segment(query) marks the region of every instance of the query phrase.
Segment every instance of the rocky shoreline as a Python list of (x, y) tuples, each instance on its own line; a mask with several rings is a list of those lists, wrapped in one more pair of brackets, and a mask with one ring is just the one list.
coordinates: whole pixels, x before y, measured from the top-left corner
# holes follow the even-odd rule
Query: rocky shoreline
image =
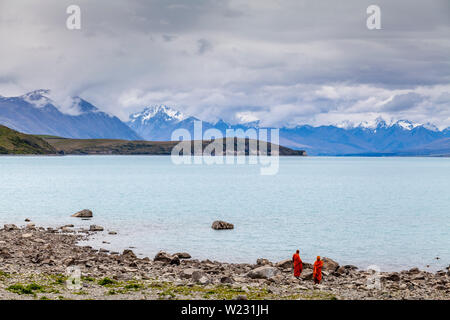
[[(376, 299), (380, 300), (395, 299), (450, 299), (450, 268), (433, 273), (422, 271), (416, 268), (399, 272), (382, 272), (377, 275), (350, 265), (342, 266), (331, 259), (325, 258), (323, 282), (319, 285), (314, 285), (312, 279), (312, 266), (306, 262), (300, 279), (294, 278), (290, 259), (275, 263), (261, 258), (254, 264), (236, 264), (205, 260), (201, 261), (190, 258), (188, 253), (171, 254), (163, 252), (158, 253), (154, 258), (138, 258), (130, 249), (120, 253), (110, 252), (105, 249), (96, 250), (88, 246), (78, 246), (79, 241), (87, 239), (91, 234), (101, 232), (99, 228), (83, 229), (68, 225), (56, 229), (39, 227), (30, 222), (27, 226), (20, 228), (13, 225), (5, 225), (0, 231), (0, 299), (152, 299), (340, 299)], [(67, 271), (71, 269), (81, 271), (80, 285)]]

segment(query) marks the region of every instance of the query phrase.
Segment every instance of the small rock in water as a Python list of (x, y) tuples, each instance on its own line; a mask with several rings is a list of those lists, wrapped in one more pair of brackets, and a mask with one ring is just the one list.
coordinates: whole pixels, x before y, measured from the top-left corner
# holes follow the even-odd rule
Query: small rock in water
[(23, 221), (28, 222), (32, 221), (31, 220), (27, 218)]
[(212, 225), (212, 229), (217, 230), (221, 230), (234, 229), (234, 225), (230, 223), (223, 221), (214, 221)]
[(114, 231), (109, 231), (108, 234), (111, 235), (115, 235), (118, 233)]
[(73, 216), (71, 217), (88, 218), (92, 218), (93, 216), (93, 214), (91, 210), (85, 209), (83, 210), (82, 210), (70, 216)]
[(95, 231), (95, 232), (99, 231), (103, 231), (104, 229), (103, 227), (96, 225), (90, 225), (90, 227), (89, 231)]

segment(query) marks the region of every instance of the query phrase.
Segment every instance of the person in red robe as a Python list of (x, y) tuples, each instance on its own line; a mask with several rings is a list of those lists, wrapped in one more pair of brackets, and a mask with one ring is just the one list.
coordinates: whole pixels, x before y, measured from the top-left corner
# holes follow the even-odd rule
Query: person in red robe
[(296, 250), (296, 252), (293, 256), (292, 258), (294, 269), (294, 276), (297, 278), (299, 278), (303, 269), (302, 261), (299, 255), (299, 250)]
[(313, 275), (314, 283), (319, 285), (322, 279), (322, 273), (323, 261), (321, 261), (320, 256), (317, 256), (317, 260), (314, 263), (313, 271)]

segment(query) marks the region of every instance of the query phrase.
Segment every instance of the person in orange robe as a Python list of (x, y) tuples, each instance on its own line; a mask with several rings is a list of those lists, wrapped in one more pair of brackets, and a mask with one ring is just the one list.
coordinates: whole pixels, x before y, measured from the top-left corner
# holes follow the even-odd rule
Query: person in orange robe
[(320, 256), (317, 256), (317, 259), (314, 264), (313, 271), (313, 275), (314, 283), (319, 285), (322, 279), (322, 273), (323, 261), (321, 261)]
[(296, 250), (296, 252), (293, 256), (292, 259), (294, 267), (294, 276), (297, 278), (299, 278), (303, 269), (302, 261), (299, 255), (299, 250)]

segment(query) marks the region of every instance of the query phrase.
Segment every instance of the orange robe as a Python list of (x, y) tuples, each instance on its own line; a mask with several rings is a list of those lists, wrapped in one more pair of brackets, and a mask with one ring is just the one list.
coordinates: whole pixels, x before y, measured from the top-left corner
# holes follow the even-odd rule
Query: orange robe
[(299, 255), (300, 254), (295, 253), (292, 258), (294, 266), (294, 275), (295, 277), (299, 277), (301, 273), (303, 268), (302, 263), (302, 261)]
[(319, 284), (322, 278), (322, 273), (323, 261), (319, 260), (316, 260), (314, 264), (313, 273), (313, 277)]

